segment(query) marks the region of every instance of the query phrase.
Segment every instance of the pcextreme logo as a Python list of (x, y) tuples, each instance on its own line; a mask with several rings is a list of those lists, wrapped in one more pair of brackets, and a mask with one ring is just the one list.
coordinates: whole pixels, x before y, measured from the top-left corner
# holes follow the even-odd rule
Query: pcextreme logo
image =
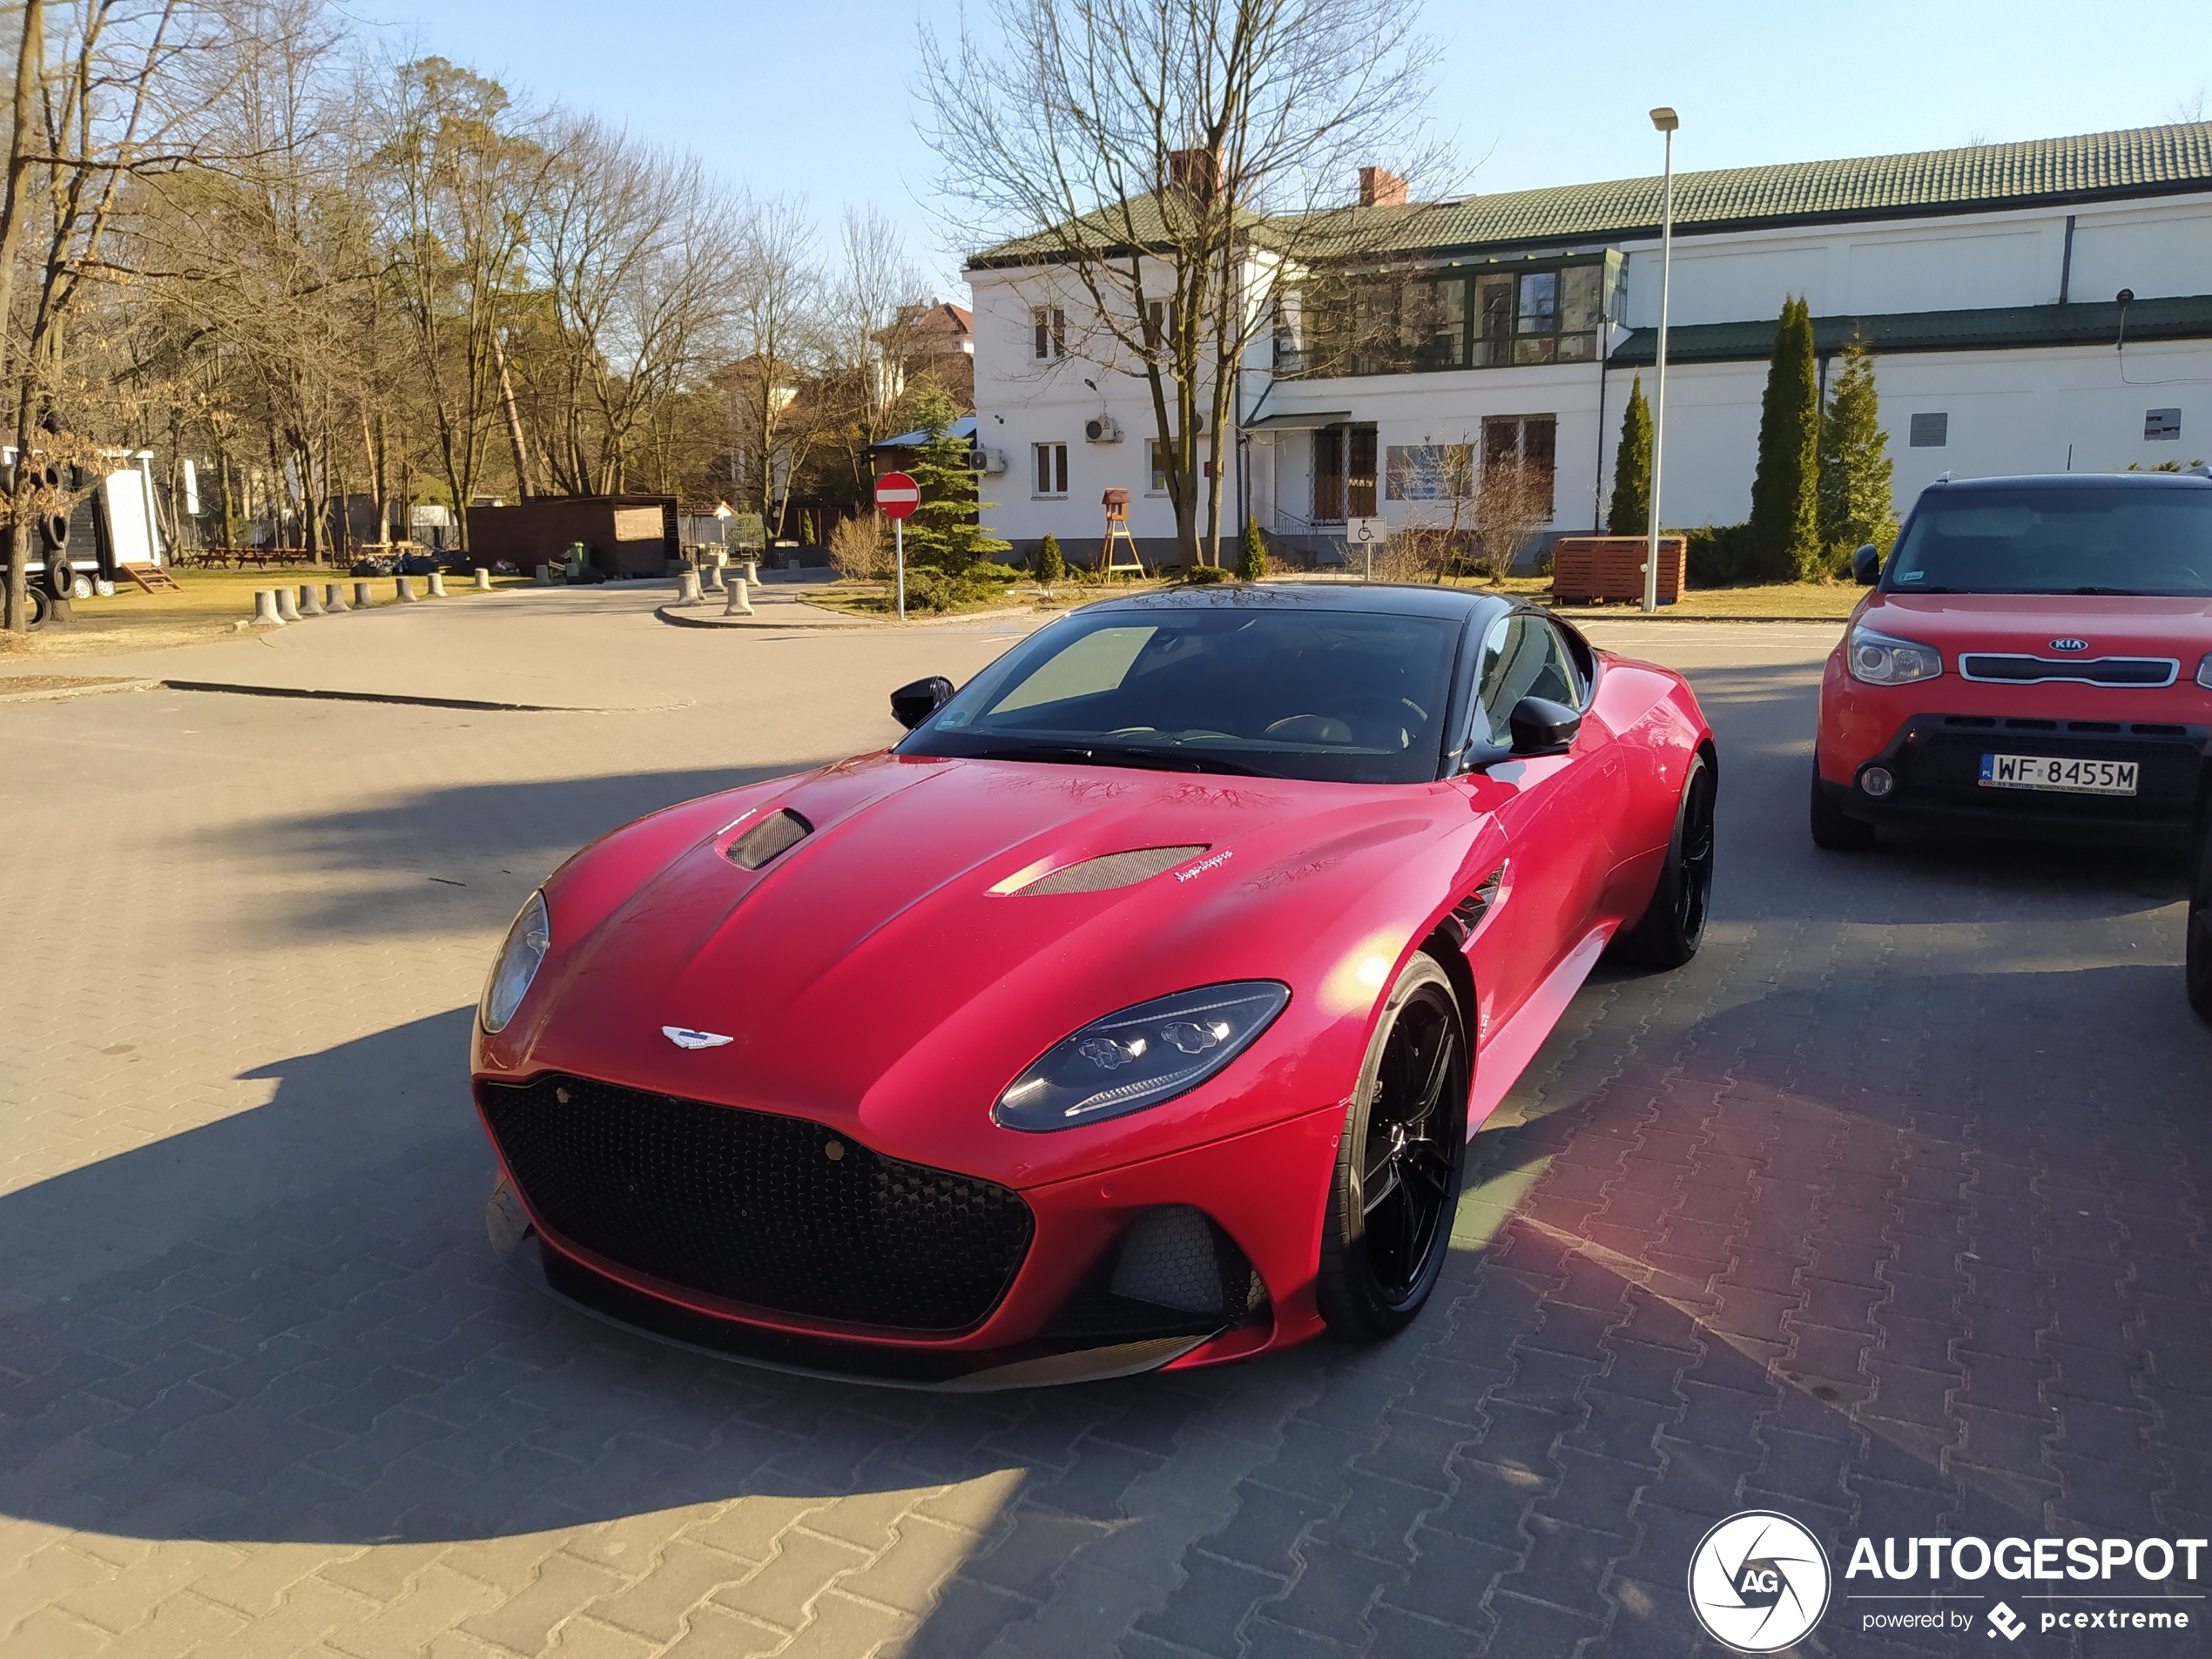
[(1709, 1635), (1734, 1651), (1755, 1654), (1776, 1653), (1800, 1641), (1817, 1624), (1828, 1604), (1832, 1575), (1820, 1542), (1797, 1521), (1775, 1512), (1745, 1511), (1727, 1518), (1707, 1533), (1692, 1554), (1687, 1583), (1693, 1614)]

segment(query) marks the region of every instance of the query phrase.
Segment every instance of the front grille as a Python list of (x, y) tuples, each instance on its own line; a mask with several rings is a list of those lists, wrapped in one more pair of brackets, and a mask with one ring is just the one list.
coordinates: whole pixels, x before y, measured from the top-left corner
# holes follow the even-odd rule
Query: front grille
[(676, 1285), (792, 1315), (917, 1331), (954, 1332), (980, 1323), (1010, 1286), (1033, 1236), (1033, 1216), (1018, 1193), (988, 1182), (880, 1155), (817, 1123), (552, 1075), (524, 1086), (480, 1084), (485, 1120), (528, 1205), (555, 1235), (624, 1266)]
[(2179, 661), (2172, 658), (2111, 657), (2091, 659), (2047, 658), (2029, 655), (2000, 654), (1964, 654), (1959, 659), (1959, 672), (1967, 680), (2013, 684), (2071, 682), (2114, 687), (2157, 688), (2173, 685), (2179, 675)]

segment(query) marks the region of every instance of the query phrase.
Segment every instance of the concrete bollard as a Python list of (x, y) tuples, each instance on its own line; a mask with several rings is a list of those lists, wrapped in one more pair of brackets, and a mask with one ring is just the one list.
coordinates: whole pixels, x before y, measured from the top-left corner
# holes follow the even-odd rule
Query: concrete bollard
[(725, 616), (744, 615), (748, 616), (755, 614), (749, 595), (749, 583), (742, 577), (728, 584)]
[(300, 586), (297, 604), (302, 617), (316, 617), (325, 614), (316, 584), (306, 583)]
[(414, 591), (412, 578), (406, 575), (399, 575), (395, 577), (395, 602), (399, 603), (414, 603), (416, 597)]
[(334, 613), (346, 612), (349, 608), (345, 595), (345, 584), (341, 583), (331, 583), (327, 584), (324, 603), (326, 610)]
[(552, 584), (551, 570), (548, 564), (541, 563), (534, 567), (534, 583), (539, 586), (549, 586)]
[(679, 591), (676, 603), (680, 605), (690, 605), (701, 604), (703, 597), (700, 577), (696, 567), (685, 563), (679, 576)]
[(428, 592), (430, 597), (447, 597), (442, 570), (433, 570), (428, 575)]
[(375, 603), (373, 595), (372, 583), (363, 581), (354, 583), (353, 605), (356, 608), (365, 609), (373, 608)]
[(709, 565), (705, 573), (703, 585), (705, 591), (718, 593), (725, 591), (723, 564), (718, 557), (714, 563)]
[(293, 594), (289, 586), (275, 590), (276, 609), (279, 617), (287, 624), (301, 620)]
[(744, 579), (749, 585), (757, 585), (759, 580), (757, 558), (748, 557), (742, 561), (742, 566)]
[(491, 578), (489, 570), (484, 568), (479, 567), (474, 570), (474, 585), (478, 591), (490, 591), (492, 587)]
[(275, 590), (257, 590), (254, 595), (255, 605), (253, 622), (258, 624), (281, 625), (284, 620), (278, 613)]

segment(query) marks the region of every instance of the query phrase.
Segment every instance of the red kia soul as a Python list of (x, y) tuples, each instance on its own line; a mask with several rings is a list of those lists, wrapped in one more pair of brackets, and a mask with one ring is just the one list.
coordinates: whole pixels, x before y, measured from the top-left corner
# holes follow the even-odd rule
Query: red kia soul
[(1825, 849), (1866, 847), (1880, 825), (2185, 845), (2212, 784), (2212, 477), (2127, 473), (1938, 481), (1921, 494), (1878, 578), (1874, 549), (1859, 550), (1858, 579), (1873, 584), (1824, 667), (1811, 804), (1811, 837)]

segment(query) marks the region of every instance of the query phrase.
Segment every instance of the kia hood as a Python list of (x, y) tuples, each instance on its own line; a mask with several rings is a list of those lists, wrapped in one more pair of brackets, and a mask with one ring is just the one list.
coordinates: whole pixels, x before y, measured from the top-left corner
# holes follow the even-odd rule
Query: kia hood
[[(2182, 658), (2181, 679), (2190, 678), (2201, 657), (2212, 648), (2212, 597), (2069, 594), (1871, 594), (1858, 618), (1859, 625), (1939, 647), (1949, 665), (1959, 651), (2006, 651), (2046, 657), (2078, 653), (2087, 657), (2156, 655)], [(2084, 648), (2077, 653), (2055, 645), (2054, 640), (2081, 640)]]

